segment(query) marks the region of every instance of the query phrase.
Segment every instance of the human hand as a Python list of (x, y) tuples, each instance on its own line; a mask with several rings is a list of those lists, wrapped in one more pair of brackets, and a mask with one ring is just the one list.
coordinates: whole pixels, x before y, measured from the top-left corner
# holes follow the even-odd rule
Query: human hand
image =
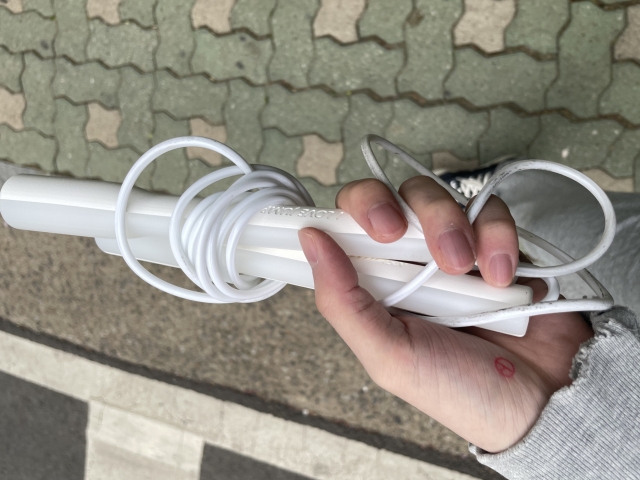
[[(518, 338), (479, 328), (452, 329), (408, 315), (393, 316), (364, 289), (358, 286), (357, 273), (346, 255), (326, 233), (306, 227), (299, 232), (300, 242), (313, 271), (317, 307), (355, 354), (375, 383), (432, 417), (470, 442), (489, 452), (503, 451), (521, 440), (534, 424), (553, 393), (571, 382), (568, 375), (573, 357), (582, 343), (594, 335), (590, 327), (577, 312), (531, 317), (526, 336)], [(455, 275), (469, 272), (476, 258), (483, 279), (495, 287), (506, 287), (512, 282), (519, 255), (515, 223), (506, 205), (498, 197), (492, 196), (472, 226), (451, 195), (431, 178), (420, 176), (408, 180), (400, 187), (399, 193), (416, 213), (422, 225), (429, 250), (440, 268), (447, 273)], [(399, 206), (387, 188), (380, 181), (368, 179), (349, 183), (337, 194), (336, 205), (349, 213), (373, 239), (383, 243), (394, 242), (406, 232), (407, 224)], [(538, 279), (520, 282), (534, 289), (534, 302), (540, 301), (546, 293), (546, 284)]]

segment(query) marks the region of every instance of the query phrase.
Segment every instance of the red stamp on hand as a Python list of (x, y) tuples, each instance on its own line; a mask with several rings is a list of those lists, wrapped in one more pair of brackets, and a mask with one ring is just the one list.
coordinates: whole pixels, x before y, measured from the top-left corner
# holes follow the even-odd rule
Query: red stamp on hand
[(495, 367), (500, 375), (506, 378), (510, 378), (514, 376), (515, 372), (515, 366), (511, 362), (506, 359), (501, 357), (497, 357), (494, 362)]

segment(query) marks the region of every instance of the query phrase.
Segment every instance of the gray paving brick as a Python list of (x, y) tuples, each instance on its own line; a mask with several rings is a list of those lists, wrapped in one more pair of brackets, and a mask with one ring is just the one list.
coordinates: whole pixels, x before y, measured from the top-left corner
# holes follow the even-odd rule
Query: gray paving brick
[(609, 173), (615, 177), (629, 177), (633, 175), (634, 159), (640, 156), (640, 130), (629, 130), (625, 129), (617, 139), (610, 147), (608, 151), (605, 159), (601, 166)]
[[(364, 159), (360, 146), (362, 138), (368, 133), (384, 136), (385, 132), (393, 117), (393, 107), (392, 102), (379, 103), (374, 101), (364, 94), (358, 94), (349, 97), (349, 112), (344, 122), (343, 130), (344, 142), (344, 157), (337, 169), (337, 175), (338, 183), (345, 183), (355, 180), (372, 177), (371, 172)], [(378, 153), (374, 146), (374, 151), (383, 167), (386, 162), (386, 155), (382, 152)]]
[(29, 53), (24, 55), (25, 67), (22, 77), (22, 82), (26, 100), (26, 107), (23, 117), (25, 127), (30, 128), (34, 128), (44, 133), (49, 135), (53, 134), (53, 120), (55, 113), (55, 109), (52, 82), (54, 75), (54, 60), (41, 60), (34, 54)]
[(154, 70), (153, 55), (158, 43), (156, 32), (152, 30), (144, 30), (134, 23), (126, 23), (114, 26), (108, 26), (99, 19), (90, 20), (90, 37), (87, 47), (87, 58), (95, 60), (101, 60), (106, 66), (115, 67), (129, 65), (134, 65), (141, 70), (147, 72)]
[(271, 41), (267, 39), (263, 40), (256, 40), (245, 33), (238, 33), (217, 37), (206, 30), (202, 29), (195, 33), (196, 47), (192, 62), (192, 66), (195, 73), (206, 73), (217, 80), (223, 80), (244, 77), (256, 84), (263, 84), (267, 82), (267, 66), (271, 57), (272, 49)]
[(55, 102), (56, 111), (55, 122), (55, 134), (59, 147), (56, 157), (56, 171), (69, 173), (77, 177), (83, 177), (85, 174), (89, 153), (88, 147), (84, 135), (85, 127), (88, 120), (88, 116), (86, 106), (75, 106), (63, 99), (57, 99)]
[(257, 35), (263, 36), (271, 33), (270, 16), (276, 4), (276, 0), (237, 0), (231, 12), (230, 19), (230, 24), (233, 29), (242, 28), (246, 28)]
[(262, 128), (260, 124), (260, 114), (265, 105), (265, 92), (263, 87), (252, 87), (240, 80), (229, 81), (229, 98), (224, 109), (225, 124), (227, 128), (227, 144), (241, 155), (250, 163), (256, 163), (261, 149), (263, 145)]
[(4, 48), (0, 46), (0, 64), (3, 68), (0, 68), (0, 85), (10, 90), (15, 93), (22, 91), (20, 80), (23, 68), (23, 58), (21, 54), (12, 54)]
[(22, 0), (23, 4), (24, 10), (35, 10), (42, 14), (42, 15), (46, 17), (50, 17), (54, 15), (52, 0)]
[(180, 75), (190, 74), (189, 60), (194, 49), (194, 41), (190, 15), (194, 0), (159, 0), (155, 10), (158, 24), (158, 31), (160, 42), (156, 54), (156, 60), (157, 68), (168, 68)]
[(54, 45), (57, 56), (65, 55), (78, 63), (86, 60), (86, 48), (89, 37), (89, 26), (86, 11), (86, 0), (53, 0), (58, 30)]
[(54, 170), (54, 159), (56, 148), (56, 144), (54, 140), (45, 137), (34, 131), (27, 131), (15, 132), (5, 125), (0, 125), (0, 160), (7, 160), (17, 164), (33, 166), (37, 166), (45, 170), (50, 172)]
[[(395, 188), (398, 190), (404, 181), (420, 174), (417, 171), (396, 156), (389, 154), (389, 158), (384, 167), (383, 170), (387, 177)], [(431, 155), (429, 154), (421, 154), (404, 149), (420, 163), (430, 170), (432, 166)], [(382, 152), (376, 156), (382, 159)]]
[(275, 10), (272, 15), (271, 21), (275, 51), (269, 67), (269, 77), (271, 81), (284, 81), (296, 88), (306, 87), (308, 85), (307, 76), (313, 57), (314, 51), (312, 23), (319, 6), (318, 0), (279, 0)]
[(260, 153), (259, 159), (259, 163), (273, 166), (281, 169), (295, 176), (296, 174), (296, 161), (303, 153), (303, 143), (301, 137), (288, 137), (284, 135), (276, 129), (265, 129), (263, 133), (264, 139), (264, 147)]
[(515, 17), (505, 31), (505, 44), (509, 47), (523, 46), (535, 51), (546, 54), (557, 53), (557, 38), (560, 31), (569, 18), (569, 2), (553, 0), (518, 0)]
[(537, 117), (522, 117), (505, 108), (497, 108), (489, 111), (489, 128), (479, 140), (479, 157), (480, 163), (487, 163), (496, 158), (504, 155), (513, 154), (526, 156), (529, 146), (535, 138), (540, 129), (540, 119)]
[(452, 27), (463, 12), (462, 0), (416, 0), (416, 6), (405, 26), (405, 34), (407, 57), (406, 66), (399, 75), (397, 84), (399, 92), (415, 92), (427, 99), (443, 99), (443, 82), (453, 65), (453, 48)]
[[(216, 170), (217, 169), (206, 164), (199, 159), (188, 159), (188, 164), (189, 174), (185, 183), (185, 190), (202, 177)], [(198, 197), (205, 197), (219, 191), (225, 190), (239, 177), (231, 177), (233, 178), (223, 180), (212, 185), (202, 190)]]
[(512, 102), (529, 111), (544, 110), (544, 96), (547, 89), (556, 76), (556, 63), (551, 61), (544, 62), (535, 60), (524, 53), (516, 53), (486, 58), (472, 49), (462, 49), (455, 52), (455, 66), (450, 76), (445, 83), (445, 88), (451, 97), (462, 97), (477, 106), (484, 106)]
[(358, 28), (360, 37), (376, 36), (390, 44), (398, 43), (404, 41), (404, 34), (403, 30), (405, 21), (407, 17), (411, 12), (413, 8), (412, 0), (396, 0), (393, 5), (393, 8), (389, 8), (389, 4), (387, 0), (369, 0), (365, 10), (358, 22)]
[(365, 42), (344, 46), (337, 44), (333, 39), (326, 37), (315, 40), (316, 56), (309, 74), (309, 81), (311, 85), (325, 85), (338, 92), (347, 92), (367, 88), (384, 97), (392, 96), (396, 93), (395, 84), (395, 78), (403, 64), (404, 56), (402, 50), (390, 50), (383, 47), (374, 42)]
[(119, 9), (120, 17), (122, 21), (133, 20), (135, 21), (144, 27), (152, 27), (155, 23), (154, 14), (154, 10), (157, 0), (120, 0)]
[(156, 88), (153, 98), (153, 109), (167, 112), (176, 118), (187, 119), (198, 116), (207, 119), (211, 124), (219, 125), (223, 123), (223, 107), (228, 95), (228, 88), (226, 83), (214, 83), (202, 76), (197, 76), (178, 79), (165, 72), (156, 72)]
[(618, 114), (634, 124), (640, 124), (640, 67), (636, 64), (632, 62), (625, 62), (613, 64), (613, 78), (611, 84), (603, 94), (600, 103), (600, 114)]
[(547, 94), (547, 107), (552, 108), (565, 107), (579, 117), (593, 117), (597, 115), (599, 96), (609, 83), (611, 76), (611, 44), (624, 27), (624, 13), (619, 10), (605, 12), (590, 2), (571, 3), (571, 22), (560, 38), (560, 51), (558, 55), (559, 67), (559, 75), (557, 81), (552, 85)]
[(602, 164), (606, 157), (610, 147), (623, 130), (618, 123), (612, 120), (596, 120), (577, 123), (572, 122), (558, 114), (549, 114), (541, 116), (541, 131), (530, 147), (529, 154), (532, 158), (555, 161), (565, 164), (577, 169), (593, 168)]
[(309, 192), (317, 207), (335, 208), (335, 199), (337, 194), (342, 187), (341, 185), (327, 186), (322, 185), (314, 179), (309, 177), (306, 177), (299, 180)]
[[(111, 182), (122, 183), (133, 164), (138, 160), (139, 156), (136, 152), (129, 148), (107, 149), (100, 144), (95, 142), (88, 143), (89, 154), (89, 158), (86, 169), (86, 175), (92, 178), (96, 178)], [(153, 170), (153, 163), (141, 175), (135, 185), (138, 187), (151, 190), (151, 177)]]
[(52, 20), (44, 18), (34, 11), (30, 11), (18, 14), (12, 14), (7, 8), (0, 8), (0, 44), (13, 53), (32, 51), (37, 52), (41, 57), (48, 58), (53, 57), (52, 43), (56, 35), (56, 23)]
[(320, 90), (309, 90), (292, 94), (278, 84), (267, 87), (269, 102), (262, 115), (263, 127), (276, 127), (286, 134), (294, 136), (315, 133), (319, 135), (329, 142), (336, 142), (341, 140), (341, 125), (348, 112), (348, 98), (334, 98)]
[(635, 160), (635, 174), (634, 191), (636, 192), (640, 192), (640, 156), (637, 156)]
[(477, 154), (477, 141), (480, 136), (488, 127), (488, 116), (487, 112), (477, 113), (471, 113), (457, 105), (448, 105), (423, 108), (408, 100), (394, 101), (394, 118), (387, 130), (386, 138), (414, 153), (421, 154), (447, 150), (460, 158), (475, 158)]
[(152, 74), (140, 74), (130, 67), (126, 67), (120, 70), (121, 82), (118, 94), (122, 123), (117, 134), (120, 146), (130, 146), (141, 154), (149, 148), (153, 133), (154, 121), (151, 109), (151, 102), (154, 89), (154, 79)]
[(57, 58), (56, 63), (56, 73), (53, 83), (53, 88), (55, 96), (65, 96), (76, 103), (82, 103), (94, 101), (98, 101), (108, 108), (118, 107), (117, 98), (117, 92), (120, 81), (120, 77), (117, 71), (106, 69), (96, 62), (76, 65), (63, 58)]
[[(154, 189), (168, 192), (174, 194), (180, 194), (183, 190), (185, 182), (189, 174), (189, 170), (187, 162), (186, 149), (178, 149), (165, 154), (155, 161), (155, 169), (152, 175), (152, 184)], [(172, 119), (164, 113), (155, 113), (155, 129), (153, 137), (153, 145), (172, 138), (189, 135), (189, 128), (187, 120), (181, 120), (177, 121)]]

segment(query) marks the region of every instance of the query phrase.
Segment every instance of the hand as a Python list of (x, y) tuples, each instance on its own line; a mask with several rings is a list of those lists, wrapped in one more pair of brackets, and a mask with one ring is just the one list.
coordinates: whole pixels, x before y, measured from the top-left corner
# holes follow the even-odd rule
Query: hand
[[(313, 271), (317, 307), (355, 354), (375, 383), (409, 403), (484, 450), (494, 452), (505, 450), (523, 438), (536, 421), (551, 395), (560, 388), (570, 384), (569, 372), (572, 360), (581, 343), (593, 336), (591, 328), (578, 313), (555, 314), (531, 317), (526, 336), (518, 338), (478, 328), (452, 329), (410, 316), (392, 316), (364, 289), (358, 286), (357, 274), (347, 256), (329, 236), (319, 230), (307, 228), (299, 232), (300, 242)], [(472, 226), (450, 194), (430, 178), (421, 176), (409, 179), (400, 188), (400, 194), (417, 214), (423, 228), (428, 247), (439, 267), (448, 274), (463, 274), (470, 270), (476, 258), (482, 276), (491, 286), (504, 287), (511, 283), (519, 255), (515, 223), (505, 203), (493, 195)], [(373, 239), (385, 243), (394, 242), (406, 232), (407, 224), (395, 199), (381, 182), (367, 179), (348, 184), (337, 194), (336, 205), (348, 212)], [(546, 283), (534, 278), (524, 283), (534, 289), (534, 303), (546, 294)]]

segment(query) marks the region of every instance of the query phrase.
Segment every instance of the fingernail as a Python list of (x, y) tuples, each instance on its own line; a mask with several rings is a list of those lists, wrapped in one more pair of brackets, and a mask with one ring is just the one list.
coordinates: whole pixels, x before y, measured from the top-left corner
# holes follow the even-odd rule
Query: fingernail
[(492, 256), (489, 263), (489, 274), (494, 284), (501, 286), (508, 286), (511, 282), (513, 278), (513, 265), (510, 256), (506, 254), (497, 254)]
[(471, 266), (475, 260), (475, 256), (468, 240), (464, 233), (457, 228), (452, 228), (440, 234), (438, 241), (440, 249), (444, 257), (445, 264), (450, 267), (457, 269), (462, 269)]
[(306, 232), (299, 232), (299, 239), (304, 253), (306, 257), (309, 264), (313, 267), (318, 263), (317, 254), (317, 248), (314, 239), (312, 235)]
[(385, 236), (390, 236), (401, 231), (405, 227), (405, 223), (404, 219), (396, 209), (389, 202), (383, 202), (376, 204), (370, 208), (367, 215), (373, 228), (378, 235)]

